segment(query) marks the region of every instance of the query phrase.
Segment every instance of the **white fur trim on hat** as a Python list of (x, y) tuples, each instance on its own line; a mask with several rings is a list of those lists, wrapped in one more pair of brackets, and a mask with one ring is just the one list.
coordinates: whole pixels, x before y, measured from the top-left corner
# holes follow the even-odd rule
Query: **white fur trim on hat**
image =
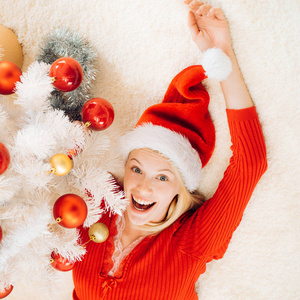
[(154, 125), (150, 123), (146, 123), (135, 128), (130, 132), (126, 134), (119, 139), (118, 148), (119, 153), (122, 155), (124, 160), (126, 161), (130, 152), (135, 149), (149, 148), (157, 151), (170, 160), (180, 172), (185, 185), (190, 192), (194, 191), (200, 184), (202, 164), (198, 153), (191, 145), (188, 139), (176, 132), (161, 126)]
[(202, 66), (205, 71), (205, 74), (208, 78), (213, 79), (220, 81), (224, 80), (228, 77), (232, 70), (232, 66), (230, 58), (220, 49), (218, 48), (211, 48), (209, 49), (203, 53), (202, 60)]

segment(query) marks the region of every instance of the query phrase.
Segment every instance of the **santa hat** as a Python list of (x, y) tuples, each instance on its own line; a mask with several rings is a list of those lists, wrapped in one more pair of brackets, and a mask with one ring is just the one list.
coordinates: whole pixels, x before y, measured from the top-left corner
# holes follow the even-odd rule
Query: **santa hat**
[(126, 161), (130, 152), (135, 149), (148, 148), (157, 151), (169, 159), (177, 167), (180, 172), (185, 185), (190, 192), (194, 191), (199, 185), (201, 177), (201, 170), (208, 162), (213, 152), (215, 144), (215, 131), (213, 123), (208, 112), (209, 96), (201, 81), (207, 78), (215, 79), (220, 81), (225, 80), (230, 73), (232, 68), (230, 60), (222, 50), (216, 48), (212, 48), (203, 53), (202, 65), (192, 66), (185, 69), (178, 74), (172, 81), (169, 86), (162, 103), (151, 106), (144, 112), (133, 130), (120, 138), (118, 149)]

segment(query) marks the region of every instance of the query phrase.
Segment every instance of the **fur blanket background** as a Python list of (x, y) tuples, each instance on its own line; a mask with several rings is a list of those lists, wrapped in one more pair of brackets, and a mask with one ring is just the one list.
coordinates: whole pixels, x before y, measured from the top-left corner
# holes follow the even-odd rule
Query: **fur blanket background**
[[(206, 273), (200, 277), (196, 288), (200, 299), (207, 300), (256, 299), (300, 299), (300, 215), (299, 211), (300, 191), (300, 146), (299, 73), (300, 61), (297, 53), (300, 46), (299, 26), (300, 4), (297, 0), (277, 0), (269, 1), (247, 0), (212, 0), (211, 4), (222, 7), (229, 21), (233, 44), (245, 80), (258, 111), (266, 141), (269, 167), (267, 172), (260, 181), (246, 210), (242, 221), (233, 238), (223, 259), (208, 264)], [(98, 74), (92, 90), (93, 96), (105, 98), (111, 102), (115, 109), (115, 121), (107, 131), (113, 141), (133, 126), (145, 108), (161, 101), (169, 83), (176, 74), (187, 66), (200, 63), (201, 55), (191, 39), (187, 25), (187, 8), (182, 0), (126, 0), (71, 0), (0, 0), (0, 23), (14, 31), (23, 47), (24, 59), (23, 72), (36, 59), (42, 39), (56, 28), (67, 27), (85, 36), (98, 54), (97, 65)], [(213, 195), (228, 163), (230, 155), (230, 140), (221, 90), (218, 82), (206, 81), (207, 88), (211, 96), (210, 111), (216, 127), (216, 149), (210, 162), (204, 170), (204, 178), (199, 188), (207, 198)], [(16, 286), (13, 293), (6, 299), (41, 299), (34, 290), (21, 286)], [(60, 300), (71, 299), (72, 285), (71, 273), (62, 274)]]

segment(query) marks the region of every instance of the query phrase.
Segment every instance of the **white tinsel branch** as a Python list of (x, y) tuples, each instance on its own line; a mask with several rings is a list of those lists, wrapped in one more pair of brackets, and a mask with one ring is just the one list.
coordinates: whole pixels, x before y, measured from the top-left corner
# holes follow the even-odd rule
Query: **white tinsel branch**
[(6, 264), (16, 256), (23, 248), (28, 246), (34, 239), (39, 238), (44, 235), (49, 235), (49, 232), (47, 228), (47, 224), (49, 224), (49, 208), (46, 204), (44, 207), (23, 207), (19, 206), (18, 211), (19, 217), (22, 221), (17, 224), (12, 232), (5, 232), (7, 233), (3, 238), (0, 247), (0, 273), (2, 273), (4, 269)]
[(55, 175), (50, 174), (51, 167), (51, 163), (45, 163), (42, 161), (30, 158), (24, 159), (20, 159), (13, 155), (14, 162), (12, 167), (15, 172), (23, 176), (23, 185), (27, 185), (31, 188), (44, 188), (48, 190), (52, 186), (55, 184), (51, 182)]
[(87, 227), (93, 224), (99, 219), (103, 212), (100, 206), (104, 198), (106, 205), (106, 210), (110, 209), (113, 213), (122, 214), (127, 205), (127, 201), (124, 198), (124, 193), (117, 191), (117, 185), (111, 174), (103, 166), (107, 167), (109, 163), (113, 163), (111, 156), (107, 156), (105, 155), (109, 147), (109, 141), (105, 133), (100, 133), (90, 132), (86, 136), (85, 147), (73, 157), (73, 168), (68, 177), (68, 185), (73, 186), (84, 193), (88, 192), (93, 196), (89, 198), (87, 195), (85, 199), (88, 207), (89, 213), (84, 225)]
[(85, 143), (83, 148), (78, 153), (74, 158), (76, 159), (76, 165), (78, 166), (85, 163), (87, 161), (93, 161), (98, 164), (101, 163), (101, 166), (106, 162), (103, 160), (104, 156), (109, 149), (110, 147), (110, 141), (105, 132), (97, 132), (90, 130), (85, 134)]
[[(8, 118), (9, 118), (8, 114), (4, 109), (4, 108), (0, 102), (0, 128), (2, 129), (1, 132), (1, 141), (2, 139), (2, 134), (6, 131), (4, 130), (7, 124)], [(0, 101), (4, 98), (0, 96)]]
[(30, 156), (40, 159), (50, 158), (61, 151), (66, 151), (72, 149), (78, 145), (82, 147), (84, 143), (84, 133), (80, 125), (72, 123), (67, 116), (64, 115), (63, 111), (56, 110), (52, 110), (45, 113), (41, 112), (32, 117), (30, 124), (29, 124), (18, 132), (15, 139), (15, 152), (17, 156), (26, 158)]
[(0, 291), (3, 291), (11, 285), (14, 285), (16, 278), (17, 277), (13, 275), (18, 272), (19, 267), (18, 266), (17, 261), (13, 261), (9, 264), (6, 264), (3, 269), (3, 271), (0, 276)]
[(3, 205), (8, 201), (20, 190), (21, 186), (21, 180), (17, 176), (13, 177), (11, 172), (7, 171), (5, 173), (0, 176), (0, 205)]
[(8, 96), (4, 96), (0, 95), (0, 116), (1, 114), (0, 121), (0, 142), (7, 144), (13, 144), (13, 139), (17, 131), (24, 126), (24, 112), (20, 106), (14, 105), (14, 95)]
[(11, 142), (14, 131), (11, 125), (14, 123), (9, 119), (9, 115), (5, 108), (3, 104), (6, 102), (4, 97), (1, 97), (1, 94), (0, 96), (0, 142), (4, 144), (7, 147), (10, 142)]
[[(95, 167), (92, 162), (90, 162), (75, 168), (70, 172), (69, 184), (79, 189), (80, 188), (85, 190), (93, 196), (86, 202), (88, 206), (89, 212), (88, 216), (84, 224), (85, 227), (89, 227), (98, 220), (103, 212), (100, 208), (101, 202), (104, 200), (106, 204), (107, 210), (109, 209), (113, 212), (121, 215), (127, 206), (127, 202), (124, 198), (124, 194), (122, 191), (118, 191), (118, 187), (114, 179), (111, 174), (104, 170), (100, 167)], [(74, 164), (76, 165), (76, 160)]]
[(30, 65), (28, 71), (21, 76), (21, 81), (16, 83), (16, 94), (18, 95), (18, 99), (14, 102), (23, 107), (25, 111), (29, 113), (33, 111), (38, 112), (47, 110), (50, 108), (50, 104), (48, 100), (49, 95), (54, 88), (51, 79), (48, 74), (51, 66), (42, 62), (40, 63), (36, 61)]
[[(79, 194), (86, 202), (88, 207), (88, 216), (83, 226), (89, 226), (98, 220), (103, 212), (109, 209), (114, 213), (122, 213), (126, 206), (123, 193), (118, 191), (118, 187), (112, 176), (108, 171), (112, 165), (117, 166), (116, 161), (108, 151), (111, 143), (105, 133), (100, 132), (86, 131), (81, 123), (72, 123), (63, 111), (51, 109), (49, 102), (49, 95), (54, 88), (48, 75), (50, 66), (43, 63), (34, 62), (21, 77), (21, 82), (17, 84), (17, 98), (14, 104), (9, 97), (1, 97), (0, 116), (0, 142), (4, 141), (11, 155), (11, 162), (9, 167), (0, 178), (0, 223), (3, 230), (3, 239), (0, 245), (0, 288), (7, 284), (31, 286), (33, 282), (39, 282), (39, 286), (48, 292), (42, 298), (47, 299), (46, 295), (55, 299), (55, 291), (58, 284), (58, 271), (52, 268), (49, 261), (52, 251), (56, 251), (71, 262), (81, 260), (86, 250), (78, 244), (78, 238), (76, 229), (67, 229), (56, 223), (53, 216), (53, 206), (56, 200), (65, 193)], [(66, 154), (73, 149), (79, 152), (73, 156), (73, 168), (69, 174), (61, 177), (49, 173), (51, 169), (50, 159), (54, 155), (60, 153)], [(102, 202), (104, 198), (106, 207), (102, 209)], [(87, 191), (91, 193), (91, 197), (87, 196)]]

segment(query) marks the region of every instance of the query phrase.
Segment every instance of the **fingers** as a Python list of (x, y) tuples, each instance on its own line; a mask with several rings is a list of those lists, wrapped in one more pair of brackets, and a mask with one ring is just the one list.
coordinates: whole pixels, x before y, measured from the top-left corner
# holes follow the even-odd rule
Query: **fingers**
[(203, 4), (205, 3), (195, 0), (185, 0), (184, 3), (188, 5), (192, 12), (197, 16), (206, 16), (212, 18), (216, 18), (222, 20), (226, 19), (225, 16), (220, 8), (215, 8), (211, 6), (213, 5), (207, 4)]
[(185, 0), (184, 3), (188, 5), (192, 3), (190, 2), (193, 2), (193, 0)]
[(188, 4), (190, 9), (195, 13), (204, 3), (196, 0), (191, 0), (193, 1), (187, 0), (190, 3), (186, 3)]
[(212, 6), (207, 4), (205, 6), (204, 4), (200, 6), (196, 12), (196, 14), (197, 14), (201, 16), (208, 16), (209, 11), (212, 9)]
[(194, 13), (193, 13), (190, 11), (188, 15), (188, 24), (190, 31), (192, 39), (194, 40), (199, 33), (199, 28), (196, 21)]
[(214, 17), (220, 20), (224, 20), (226, 19), (224, 14), (221, 8), (211, 8), (207, 15), (209, 17)]

